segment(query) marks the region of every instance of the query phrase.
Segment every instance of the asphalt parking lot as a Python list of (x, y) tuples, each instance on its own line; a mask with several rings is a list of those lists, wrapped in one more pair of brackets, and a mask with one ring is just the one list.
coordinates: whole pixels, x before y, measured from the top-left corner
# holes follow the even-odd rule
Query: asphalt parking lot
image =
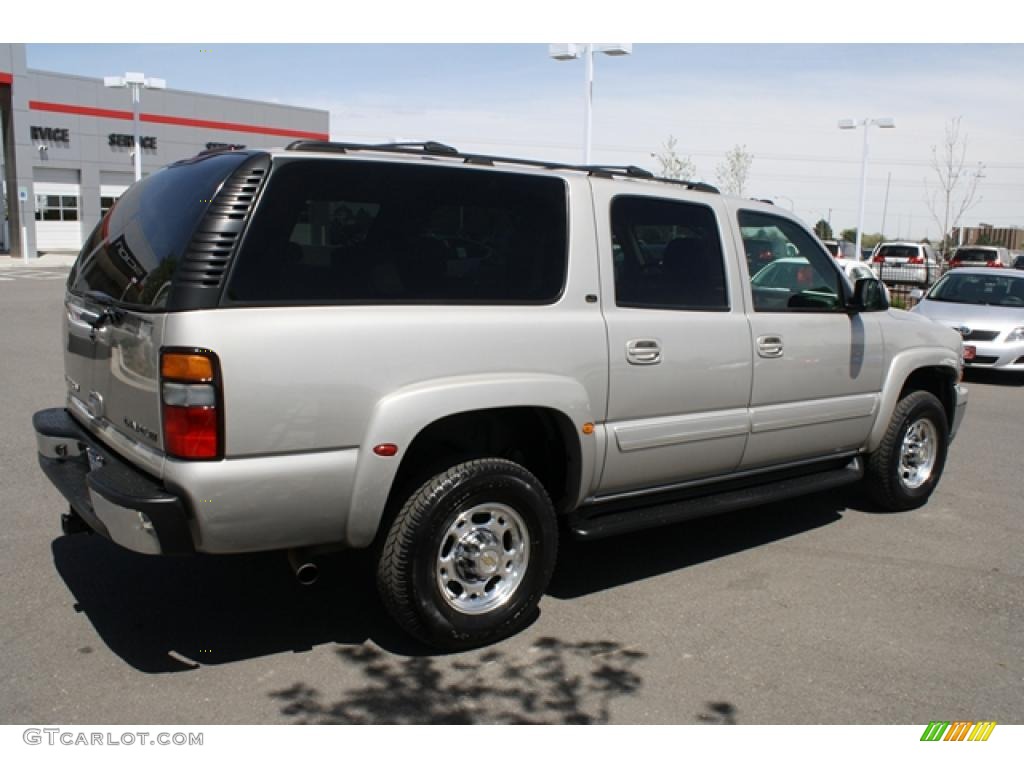
[(129, 553), (95, 536), (61, 537), (58, 519), (65, 503), (37, 468), (31, 413), (63, 402), (60, 338), (61, 280), (20, 277), (0, 281), (0, 392), (2, 521), (0, 528), (0, 722), (7, 723), (594, 723), (915, 723), (958, 719), (1024, 723), (1024, 522), (1020, 513), (1024, 490), (1024, 380), (972, 372), (969, 409), (938, 490), (925, 508), (906, 514), (878, 514), (854, 492), (837, 492), (586, 545), (566, 541), (538, 619), (521, 634), (492, 648), (439, 657), (405, 639), (378, 605), (367, 567), (360, 557), (332, 557), (314, 588), (298, 587), (280, 555), (159, 559)]

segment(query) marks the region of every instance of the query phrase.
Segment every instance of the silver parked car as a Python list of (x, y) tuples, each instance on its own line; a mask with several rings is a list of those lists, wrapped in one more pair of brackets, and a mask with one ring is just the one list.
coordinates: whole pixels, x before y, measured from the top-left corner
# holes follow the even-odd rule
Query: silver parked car
[(974, 367), (983, 367), (1009, 371), (1024, 371), (1024, 274), (1009, 270), (997, 272), (987, 268), (963, 268), (948, 273), (933, 286), (912, 311), (953, 328), (961, 334), (965, 342), (965, 364)]

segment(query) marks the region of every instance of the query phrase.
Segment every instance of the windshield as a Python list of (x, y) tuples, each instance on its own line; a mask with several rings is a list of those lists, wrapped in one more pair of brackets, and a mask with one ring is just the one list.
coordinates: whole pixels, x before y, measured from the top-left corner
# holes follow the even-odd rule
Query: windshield
[(1024, 307), (1024, 276), (1020, 277), (1010, 275), (968, 274), (958, 273), (954, 271), (944, 276), (933, 288), (927, 297), (929, 300), (967, 304)]

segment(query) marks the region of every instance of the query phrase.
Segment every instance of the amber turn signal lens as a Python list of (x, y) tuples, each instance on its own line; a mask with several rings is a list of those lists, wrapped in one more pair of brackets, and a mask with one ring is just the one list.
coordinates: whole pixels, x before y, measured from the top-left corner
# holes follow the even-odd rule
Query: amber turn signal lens
[(214, 377), (212, 360), (204, 355), (183, 353), (165, 352), (162, 357), (161, 366), (161, 373), (163, 378), (191, 382), (205, 382), (212, 381)]

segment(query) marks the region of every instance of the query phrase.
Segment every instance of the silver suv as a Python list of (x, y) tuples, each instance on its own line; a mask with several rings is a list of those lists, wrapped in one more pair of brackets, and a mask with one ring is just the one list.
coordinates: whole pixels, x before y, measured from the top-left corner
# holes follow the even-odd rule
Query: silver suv
[[(446, 649), (493, 642), (529, 622), (553, 572), (560, 532), (589, 540), (863, 481), (881, 509), (920, 507), (934, 490), (966, 404), (959, 337), (953, 330), (888, 307), (884, 292), (872, 277), (849, 283), (818, 239), (798, 220), (772, 205), (722, 196), (704, 184), (659, 180), (636, 168), (578, 167), (465, 154), (440, 144), (375, 146), (298, 142), (281, 151), (215, 151), (169, 166), (129, 189), (89, 237), (69, 277), (63, 315), (67, 402), (33, 417), (42, 469), (70, 503), (64, 532), (92, 530), (135, 552), (158, 554), (288, 551), (301, 581), (315, 579), (315, 556), (330, 549), (371, 549), (380, 593), (396, 622), (425, 642)], [(757, 282), (744, 253), (759, 243), (785, 264)]]
[(929, 286), (942, 274), (942, 263), (936, 251), (928, 244), (909, 241), (879, 243), (872, 252), (871, 265), (884, 283)]
[(986, 267), (1009, 268), (1013, 266), (1014, 258), (1011, 251), (1004, 247), (995, 246), (974, 245), (959, 247), (954, 251), (950, 261), (950, 268), (965, 267)]

